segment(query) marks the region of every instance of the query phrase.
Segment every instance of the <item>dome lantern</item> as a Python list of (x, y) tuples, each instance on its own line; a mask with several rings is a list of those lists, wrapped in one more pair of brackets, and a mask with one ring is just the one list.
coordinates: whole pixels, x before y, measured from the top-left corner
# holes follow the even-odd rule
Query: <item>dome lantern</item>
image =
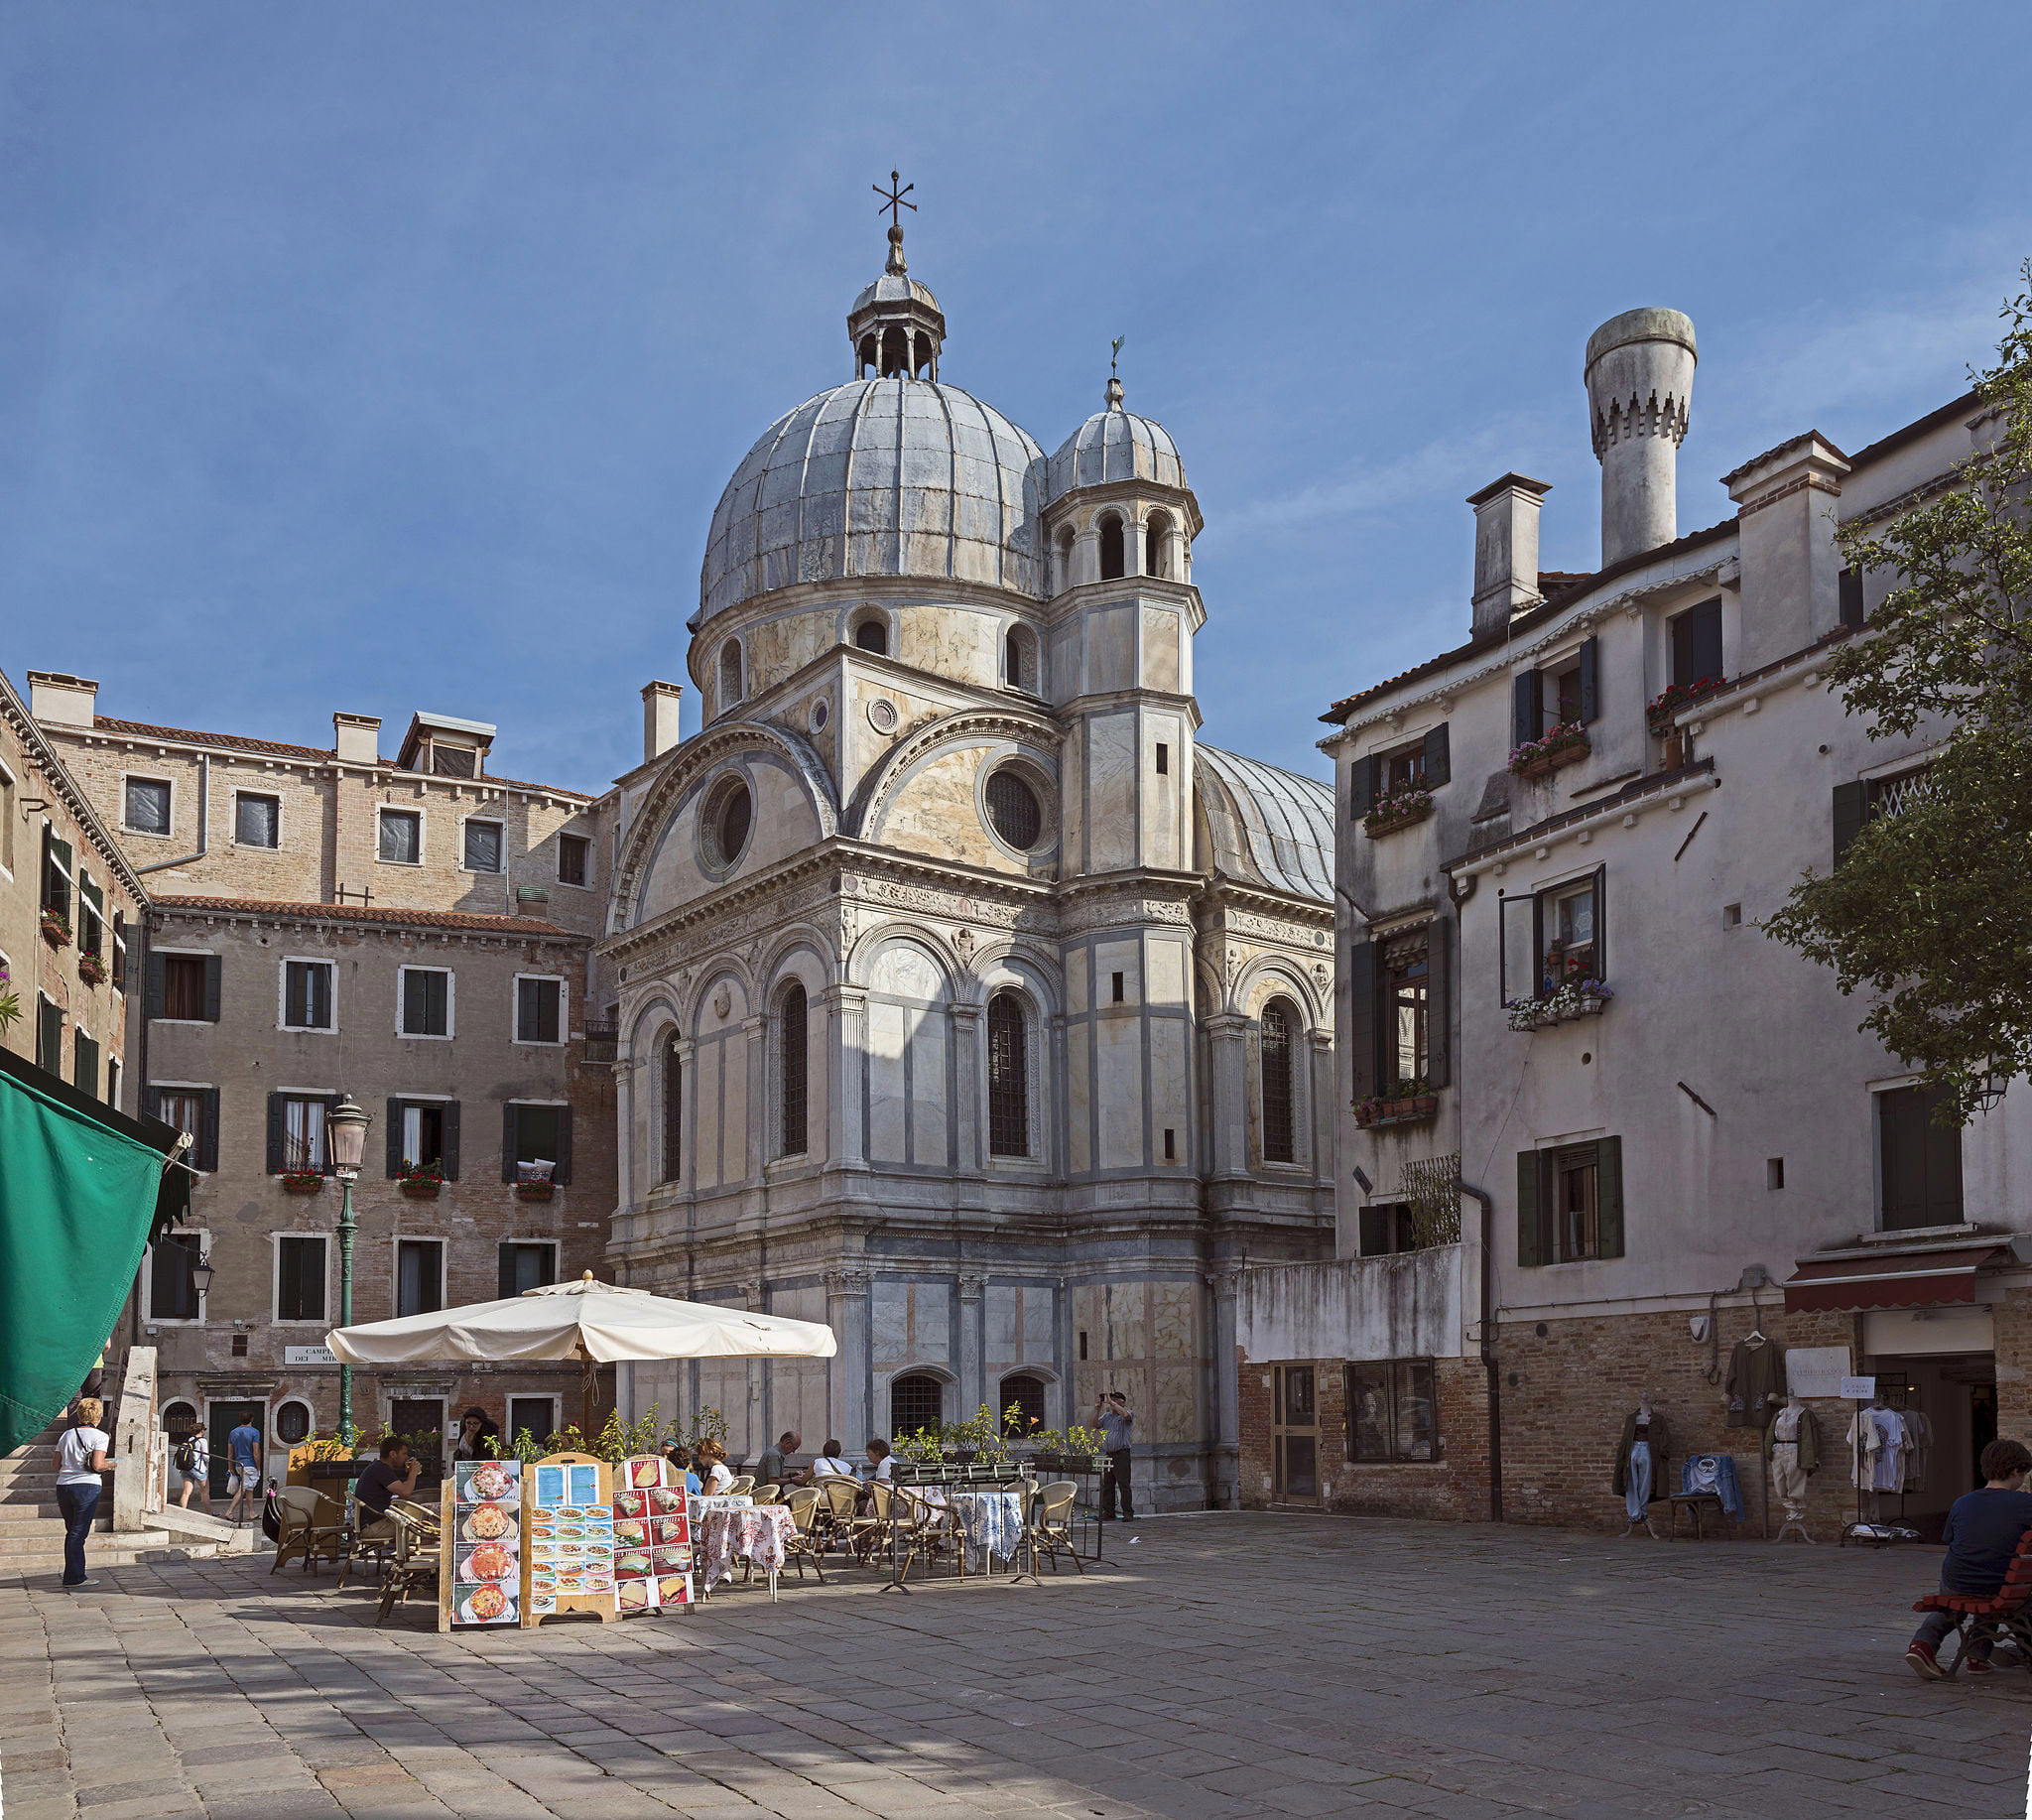
[(918, 378), (936, 381), (946, 323), (933, 292), (908, 276), (899, 209), (917, 207), (903, 197), (914, 185), (896, 189), (900, 174), (893, 171), (890, 191), (874, 186), (892, 219), (887, 232), (889, 250), (883, 276), (862, 290), (848, 313), (846, 326), (854, 357), (853, 377)]

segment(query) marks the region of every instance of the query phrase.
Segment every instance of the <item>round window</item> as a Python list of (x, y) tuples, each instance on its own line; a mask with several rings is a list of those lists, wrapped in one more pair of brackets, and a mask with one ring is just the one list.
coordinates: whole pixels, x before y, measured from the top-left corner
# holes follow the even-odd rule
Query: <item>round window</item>
[(715, 866), (729, 866), (739, 858), (747, 843), (752, 825), (752, 798), (745, 782), (735, 777), (722, 785), (711, 800), (705, 819), (710, 859)]
[(1043, 812), (1038, 796), (1030, 784), (1014, 769), (1004, 768), (991, 774), (986, 783), (985, 797), (988, 816), (995, 833), (1013, 847), (1027, 851), (1038, 845), (1043, 829)]
[(809, 721), (811, 729), (815, 732), (823, 731), (829, 717), (829, 705), (824, 697), (814, 702), (810, 711)]
[(886, 734), (894, 730), (898, 723), (898, 712), (893, 702), (879, 698), (869, 703), (866, 712), (869, 722), (876, 731)]
[(310, 1435), (312, 1424), (310, 1407), (302, 1401), (292, 1400), (280, 1405), (276, 1411), (275, 1434), (280, 1442), (292, 1446), (302, 1443)]

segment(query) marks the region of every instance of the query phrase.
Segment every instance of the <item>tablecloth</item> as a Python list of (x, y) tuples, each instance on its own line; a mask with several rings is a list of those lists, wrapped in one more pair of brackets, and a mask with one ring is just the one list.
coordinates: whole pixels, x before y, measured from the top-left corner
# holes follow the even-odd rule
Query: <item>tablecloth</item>
[(960, 1529), (968, 1572), (979, 1572), (997, 1556), (1013, 1561), (1022, 1532), (1021, 1496), (1016, 1493), (955, 1491), (949, 1495), (949, 1504)]
[(697, 1543), (703, 1565), (703, 1586), (708, 1589), (727, 1577), (733, 1560), (749, 1558), (757, 1568), (773, 1574), (785, 1564), (787, 1540), (794, 1532), (790, 1511), (780, 1504), (732, 1509), (708, 1508), (699, 1515)]

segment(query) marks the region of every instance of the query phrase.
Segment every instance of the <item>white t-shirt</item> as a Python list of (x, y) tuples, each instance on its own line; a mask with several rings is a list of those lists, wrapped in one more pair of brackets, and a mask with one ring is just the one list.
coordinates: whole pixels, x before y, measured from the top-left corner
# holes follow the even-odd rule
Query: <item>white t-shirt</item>
[(850, 1479), (856, 1477), (853, 1467), (843, 1459), (822, 1455), (814, 1460), (812, 1471), (815, 1477), (840, 1476)]
[(98, 1428), (81, 1426), (66, 1429), (60, 1435), (57, 1445), (58, 1467), (56, 1483), (61, 1486), (100, 1486), (102, 1481), (91, 1465), (94, 1453), (110, 1451), (110, 1437)]
[(882, 1460), (872, 1466), (869, 1475), (870, 1482), (888, 1483), (891, 1479), (892, 1456), (885, 1456)]
[(724, 1462), (716, 1462), (709, 1468), (709, 1473), (704, 1483), (704, 1494), (710, 1495), (723, 1495), (735, 1476)]

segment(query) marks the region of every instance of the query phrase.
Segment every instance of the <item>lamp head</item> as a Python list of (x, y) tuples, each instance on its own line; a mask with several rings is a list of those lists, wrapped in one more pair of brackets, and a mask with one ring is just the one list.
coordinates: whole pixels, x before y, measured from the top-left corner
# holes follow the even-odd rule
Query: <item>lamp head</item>
[(342, 1178), (357, 1175), (363, 1161), (367, 1132), (372, 1115), (355, 1103), (348, 1094), (327, 1113), (327, 1133), (333, 1168)]

